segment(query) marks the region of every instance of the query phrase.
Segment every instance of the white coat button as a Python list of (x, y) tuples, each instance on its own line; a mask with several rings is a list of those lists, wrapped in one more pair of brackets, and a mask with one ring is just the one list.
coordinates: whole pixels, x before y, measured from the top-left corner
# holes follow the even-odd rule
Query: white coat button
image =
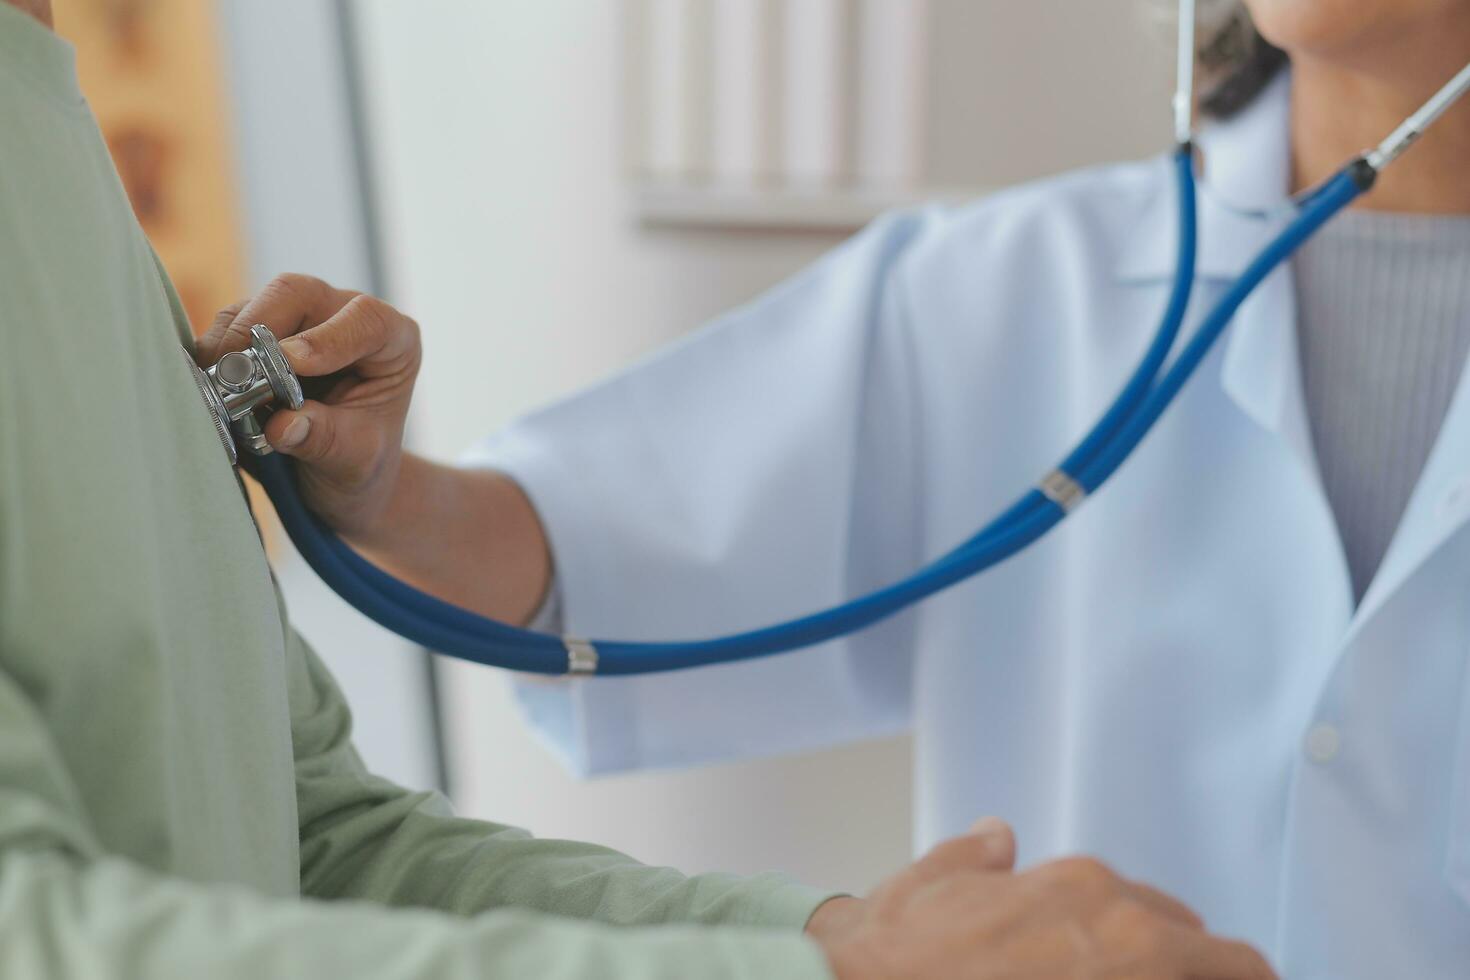
[(1341, 746), (1341, 735), (1337, 728), (1328, 724), (1320, 724), (1313, 727), (1306, 735), (1304, 746), (1307, 757), (1315, 763), (1324, 764), (1331, 762), (1337, 755)]

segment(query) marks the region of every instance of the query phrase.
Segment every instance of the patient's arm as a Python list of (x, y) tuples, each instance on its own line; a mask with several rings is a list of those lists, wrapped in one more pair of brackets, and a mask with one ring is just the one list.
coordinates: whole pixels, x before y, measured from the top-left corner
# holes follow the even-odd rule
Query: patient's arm
[[(0, 926), (0, 976), (52, 980), (256, 980), (261, 977), (352, 977), (358, 980), (455, 980), (612, 978), (785, 976), (818, 978), (828, 976), (822, 951), (799, 935), (799, 917), (785, 931), (683, 929), (629, 930), (509, 909), (471, 917), (383, 908), (369, 903), (304, 901), (167, 875), (113, 854), (97, 838), (43, 715), (5, 669), (0, 668)], [(506, 833), (489, 835), (482, 848), (450, 846), (453, 835), (468, 830), (429, 816), (432, 805), (388, 789), (357, 768), (344, 742), (322, 736), (317, 745), (327, 753), (302, 759), (301, 773), (311, 822), (303, 826), (304, 886), (319, 893), (378, 892), (411, 904), (431, 905), (436, 891), (464, 902), (480, 894), (491, 908), (499, 898), (537, 903), (527, 857), (522, 866), (503, 848), (532, 848)], [(575, 847), (567, 846), (564, 863), (544, 862), (550, 883), (574, 886)], [(590, 910), (599, 868), (583, 858), (587, 886), (566, 908)], [(308, 742), (341, 720), (330, 707), (298, 729)], [(720, 888), (695, 886), (687, 895), (709, 897), (709, 915), (718, 912)], [(645, 915), (678, 906), (676, 886)], [(436, 838), (443, 849), (439, 858), (414, 869), (414, 856), (429, 858)], [(405, 817), (414, 808), (424, 812), (423, 825)], [(793, 890), (787, 914), (802, 915)]]
[(329, 675), (304, 643), (293, 635), (289, 655), (293, 740), (296, 759), (303, 890), (318, 897), (364, 899), (388, 904), (429, 907), (464, 914), (509, 906), (623, 926), (678, 923), (779, 928), (797, 935), (816, 907), (831, 895), (800, 887), (773, 873), (745, 878), (723, 874), (686, 876), (670, 869), (646, 866), (607, 848), (577, 842), (536, 839), (519, 829), (453, 816), (437, 794), (409, 792), (366, 772), (351, 746), (349, 710)]

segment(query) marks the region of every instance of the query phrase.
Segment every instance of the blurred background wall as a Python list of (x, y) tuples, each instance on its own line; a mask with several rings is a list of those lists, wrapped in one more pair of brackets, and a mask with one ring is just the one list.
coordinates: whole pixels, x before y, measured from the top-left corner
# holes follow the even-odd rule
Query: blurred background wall
[[(114, 17), (193, 22), (195, 34), (175, 41), (203, 67), (187, 91), (154, 91), (153, 112), (199, 105), (207, 144), (225, 151), (212, 165), (206, 153), (169, 179), (186, 182), (196, 166), (229, 174), (211, 193), (229, 202), (186, 202), (186, 210), (214, 208), (239, 238), (237, 254), (222, 246), (221, 278), (254, 289), (279, 270), (297, 270), (382, 293), (421, 321), (427, 348), (410, 438), (418, 450), (445, 459), (528, 408), (575, 389), (757, 294), (823, 253), (875, 210), (929, 197), (957, 198), (1070, 167), (1161, 151), (1168, 137), (1169, 44), (1131, 0), (419, 0), (55, 0), (61, 26), (79, 36)], [(431, 673), (421, 652), (367, 624), (336, 600), (283, 548), (277, 566), (296, 621), (337, 671), (358, 714), (359, 741), (371, 764), (408, 783), (446, 783), (462, 811), (529, 826), (542, 835), (587, 838), (690, 870), (784, 868), (813, 883), (863, 890), (910, 855), (909, 746), (906, 738), (698, 771), (642, 774), (581, 783), (568, 778), (522, 725), (499, 673), (441, 661)], [(742, 67), (751, 44), (748, 4), (782, 24), (761, 68)], [(885, 18), (898, 45), (873, 54), (854, 25), (856, 15)], [(812, 140), (795, 141), (786, 113), (810, 114)], [(186, 248), (165, 257), (180, 280), (195, 276)], [(97, 105), (115, 76), (88, 73), (87, 87)], [(814, 71), (799, 99), (770, 91)], [(196, 30), (212, 12), (217, 45)], [(212, 82), (224, 93), (208, 109)]]

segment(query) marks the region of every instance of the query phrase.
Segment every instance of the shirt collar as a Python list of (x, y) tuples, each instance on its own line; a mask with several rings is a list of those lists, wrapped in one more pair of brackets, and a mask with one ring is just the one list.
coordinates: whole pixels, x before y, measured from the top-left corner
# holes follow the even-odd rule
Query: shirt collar
[[(1280, 227), (1283, 218), (1290, 213), (1290, 158), (1288, 132), (1290, 108), (1290, 73), (1284, 72), (1244, 111), (1232, 119), (1215, 123), (1201, 133), (1199, 144), (1204, 163), (1198, 198), (1199, 218), (1198, 276), (1207, 279), (1229, 279), (1237, 276)], [(1173, 278), (1177, 256), (1177, 204), (1172, 178), (1165, 178), (1147, 204), (1118, 265), (1118, 275), (1124, 282), (1149, 283)]]

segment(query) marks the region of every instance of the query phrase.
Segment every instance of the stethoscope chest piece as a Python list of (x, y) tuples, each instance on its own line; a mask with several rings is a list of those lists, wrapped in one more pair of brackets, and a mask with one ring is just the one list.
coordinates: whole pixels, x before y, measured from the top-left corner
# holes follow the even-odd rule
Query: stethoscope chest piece
[(206, 371), (189, 359), (196, 384), (214, 420), (216, 429), (233, 466), (238, 461), (237, 440), (256, 455), (266, 455), (272, 452), (264, 436), (259, 410), (279, 406), (297, 409), (303, 405), (304, 398), (300, 382), (288, 364), (273, 334), (262, 323), (251, 326), (251, 346), (244, 350), (227, 353)]

